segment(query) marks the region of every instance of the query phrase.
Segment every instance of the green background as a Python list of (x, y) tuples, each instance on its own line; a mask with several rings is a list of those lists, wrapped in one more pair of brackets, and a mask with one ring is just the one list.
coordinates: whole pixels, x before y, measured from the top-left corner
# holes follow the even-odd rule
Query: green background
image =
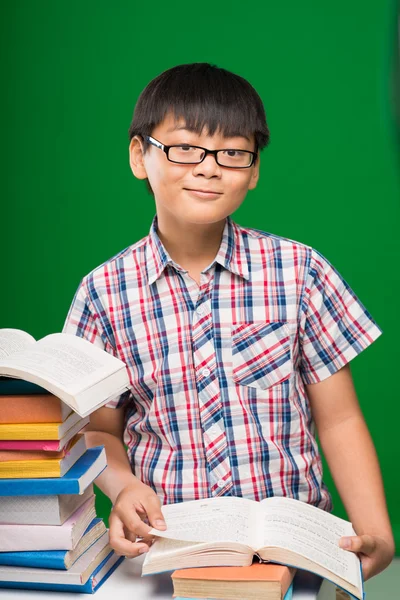
[[(236, 222), (308, 243), (324, 254), (344, 276), (384, 330), (384, 335), (352, 364), (357, 391), (379, 455), (393, 528), (400, 549), (400, 531), (398, 423), (400, 418), (398, 389), (399, 197), (398, 140), (394, 125), (393, 81), (395, 38), (395, 3), (387, 0), (254, 2), (151, 3), (93, 0), (82, 2), (14, 0), (2, 3), (0, 19), (2, 55), (1, 134), (1, 259), (0, 327), (22, 328), (38, 338), (62, 328), (66, 313), (81, 278), (90, 270), (148, 233), (155, 205), (143, 182), (135, 180), (129, 169), (127, 133), (136, 99), (145, 85), (162, 71), (179, 63), (208, 61), (243, 75), (256, 87), (265, 104), (271, 132), (271, 146), (263, 153), (260, 183), (234, 216)], [(97, 506), (100, 516), (106, 517), (110, 504), (99, 494)], [(346, 516), (332, 485), (336, 515)]]

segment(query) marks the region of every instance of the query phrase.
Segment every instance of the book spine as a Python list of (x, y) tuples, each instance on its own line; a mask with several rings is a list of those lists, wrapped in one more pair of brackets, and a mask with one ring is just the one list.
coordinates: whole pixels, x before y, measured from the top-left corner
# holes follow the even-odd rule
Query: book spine
[(53, 495), (76, 494), (82, 494), (86, 487), (96, 479), (106, 467), (105, 452), (104, 447), (96, 447), (88, 449), (72, 467), (64, 477), (48, 479), (44, 478), (32, 479), (0, 479), (0, 496)]
[(19, 478), (26, 478), (24, 479), (34, 478), (38, 476), (48, 478), (56, 478), (60, 477), (61, 471), (61, 459), (48, 459), (50, 460), (30, 461), (11, 461), (7, 463), (0, 463), (0, 479), (10, 478), (14, 479)]
[(69, 550), (73, 548), (72, 531), (72, 527), (58, 526), (36, 525), (26, 525), (0, 524), (0, 552), (7, 552), (51, 550)]
[(0, 424), (0, 440), (59, 440), (60, 423), (28, 423), (18, 424)]
[(47, 591), (59, 591), (75, 593), (87, 593), (91, 594), (95, 592), (93, 592), (92, 582), (92, 578), (88, 578), (90, 579), (83, 585), (50, 584), (46, 583), (16, 582), (4, 582), (0, 581), (0, 588), (13, 589), (40, 590)]
[(68, 407), (68, 413), (63, 407), (65, 406), (60, 399), (50, 394), (42, 395), (28, 395), (12, 396), (0, 395), (0, 423), (5, 424), (32, 423), (50, 423), (63, 422), (71, 411)]
[(33, 394), (35, 395), (40, 394), (38, 395), (50, 394), (45, 388), (30, 382), (24, 380), (13, 378), (3, 377), (3, 375), (0, 379), (0, 395), (29, 395)]
[(0, 565), (33, 568), (42, 568), (60, 570), (66, 570), (65, 558), (68, 551), (57, 551), (45, 552), (33, 551), (31, 552), (0, 552)]
[(65, 479), (61, 478), (43, 479), (8, 479), (0, 479), (0, 496), (23, 496), (28, 494), (31, 495), (52, 495), (75, 494), (80, 494), (81, 491), (78, 479)]
[(0, 581), (0, 588), (15, 589), (25, 589), (55, 591), (61, 591), (75, 593), (80, 593), (93, 594), (110, 576), (124, 559), (123, 555), (115, 562), (101, 580), (97, 581), (96, 574), (109, 559), (113, 553), (111, 553), (97, 568), (85, 584), (81, 585), (53, 584), (40, 583)]
[[(67, 570), (67, 559), (70, 555), (70, 552), (65, 550), (39, 551), (24, 551), (0, 552), (0, 565), (44, 569)], [(103, 526), (103, 529), (99, 529), (99, 533), (95, 539), (81, 552), (77, 554), (75, 560), (71, 562), (68, 568), (85, 552), (107, 531), (101, 518), (94, 518), (87, 528), (81, 540), (95, 527), (99, 526), (100, 522)]]
[(17, 451), (21, 450), (26, 451), (60, 451), (60, 444), (58, 440), (17, 440), (0, 440), (0, 450), (12, 450)]

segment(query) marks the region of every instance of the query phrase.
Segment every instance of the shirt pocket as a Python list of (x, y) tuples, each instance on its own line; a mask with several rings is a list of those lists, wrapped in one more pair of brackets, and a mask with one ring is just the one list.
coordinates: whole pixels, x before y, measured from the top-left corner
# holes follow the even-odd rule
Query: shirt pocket
[(232, 325), (232, 346), (233, 380), (238, 384), (264, 390), (289, 378), (292, 372), (291, 342), (289, 326), (286, 322), (276, 321), (277, 322), (245, 323)]

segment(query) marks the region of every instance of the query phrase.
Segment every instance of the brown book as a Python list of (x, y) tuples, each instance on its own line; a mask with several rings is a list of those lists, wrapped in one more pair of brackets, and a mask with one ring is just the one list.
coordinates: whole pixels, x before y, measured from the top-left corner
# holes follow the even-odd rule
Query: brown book
[(291, 585), (295, 570), (282, 565), (272, 564), (255, 564), (245, 567), (211, 567), (175, 570), (171, 575), (174, 589), (174, 597), (199, 598), (211, 598), (229, 600), (250, 600), (262, 598), (268, 598), (268, 600), (282, 600)]
[(71, 412), (71, 408), (54, 395), (50, 394), (36, 395), (0, 396), (0, 424), (31, 423), (44, 423), (63, 422)]

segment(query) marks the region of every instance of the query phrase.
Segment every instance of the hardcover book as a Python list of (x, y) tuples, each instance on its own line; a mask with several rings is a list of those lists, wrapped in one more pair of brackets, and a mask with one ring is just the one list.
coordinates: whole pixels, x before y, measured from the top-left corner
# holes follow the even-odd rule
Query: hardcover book
[(103, 521), (97, 517), (91, 522), (76, 546), (71, 550), (43, 550), (3, 552), (0, 552), (0, 565), (53, 569), (68, 570), (82, 554), (95, 542), (105, 535), (108, 542), (108, 532)]
[(0, 479), (0, 496), (25, 496), (71, 494), (82, 494), (87, 487), (95, 480), (106, 467), (106, 458), (104, 446), (89, 448), (77, 461), (62, 478), (50, 478), (14, 479), (10, 478), (4, 479)]
[(42, 569), (26, 567), (0, 566), (0, 585), (10, 583), (16, 583), (16, 587), (20, 587), (20, 584), (43, 584), (52, 585), (83, 586), (101, 563), (113, 552), (108, 542), (108, 536), (103, 536), (98, 540), (67, 570)]
[(244, 566), (252, 564), (254, 555), (263, 561), (270, 561), (310, 571), (331, 581), (359, 599), (363, 599), (363, 586), (361, 564), (358, 556), (339, 547), (339, 537), (356, 535), (350, 523), (316, 507), (294, 499), (282, 497), (271, 497), (260, 502), (238, 497), (217, 497), (163, 506), (162, 510), (167, 526), (165, 531), (150, 529), (150, 535), (158, 536), (146, 555), (143, 565), (143, 575), (176, 569), (209, 566)]
[(79, 424), (81, 430), (89, 421), (89, 417), (81, 418), (76, 412), (71, 412), (65, 421), (61, 423), (22, 423), (0, 424), (0, 440), (60, 440), (73, 427)]
[(87, 417), (78, 419), (76, 423), (58, 440), (0, 440), (0, 450), (9, 450), (22, 451), (20, 450), (32, 451), (36, 450), (54, 452), (61, 451), (72, 438), (86, 426), (89, 421), (89, 417)]
[(0, 497), (0, 522), (6, 522), (12, 524), (33, 524), (62, 525), (93, 493), (93, 485), (90, 483), (81, 495), (77, 494), (51, 495), (7, 496)]
[(130, 385), (127, 369), (122, 361), (86, 340), (70, 334), (62, 333), (51, 334), (37, 341), (28, 333), (15, 329), (0, 329), (0, 375), (27, 380), (42, 387), (59, 398), (82, 417), (86, 416), (103, 405), (110, 399), (125, 391)]
[(66, 448), (58, 452), (32, 451), (22, 451), (0, 450), (0, 478), (28, 478), (45, 477), (47, 478), (64, 476), (73, 465), (84, 453), (86, 449), (85, 436), (75, 436), (66, 447)]
[(43, 583), (31, 582), (9, 581), (0, 581), (0, 588), (37, 590), (50, 591), (55, 591), (77, 593), (94, 594), (103, 584), (123, 561), (124, 557), (111, 552), (94, 571), (85, 584), (57, 583)]
[(69, 550), (75, 548), (90, 523), (96, 517), (95, 508), (95, 496), (93, 495), (68, 518), (63, 525), (20, 525), (4, 523), (0, 523), (0, 552), (51, 550)]
[[(50, 394), (47, 390), (42, 387), (28, 381), (13, 378), (9, 377), (0, 376), (0, 395), (8, 395), (12, 396), (27, 395), (41, 395)], [(0, 352), (0, 358), (8, 355), (2, 350)]]
[(176, 570), (171, 574), (175, 596), (180, 596), (194, 598), (208, 598), (228, 600), (257, 600), (261, 598), (268, 598), (268, 600), (283, 600), (293, 580), (295, 570), (282, 565), (272, 564), (255, 564), (245, 567), (212, 567)]
[[(289, 587), (283, 599), (284, 600), (292, 600), (293, 598), (293, 582)], [(174, 600), (198, 600), (197, 598), (191, 597), (186, 597), (173, 595)], [(205, 598), (202, 599), (204, 600), (217, 600), (217, 599), (209, 597)], [(261, 596), (263, 600), (269, 600), (269, 596)], [(247, 596), (245, 595), (241, 597), (243, 600), (247, 600)], [(257, 600), (261, 597), (257, 596)]]
[(24, 395), (1, 395), (1, 384), (0, 382), (0, 423), (51, 423), (64, 422), (67, 417), (71, 412), (71, 408), (54, 395), (48, 393), (44, 394)]

